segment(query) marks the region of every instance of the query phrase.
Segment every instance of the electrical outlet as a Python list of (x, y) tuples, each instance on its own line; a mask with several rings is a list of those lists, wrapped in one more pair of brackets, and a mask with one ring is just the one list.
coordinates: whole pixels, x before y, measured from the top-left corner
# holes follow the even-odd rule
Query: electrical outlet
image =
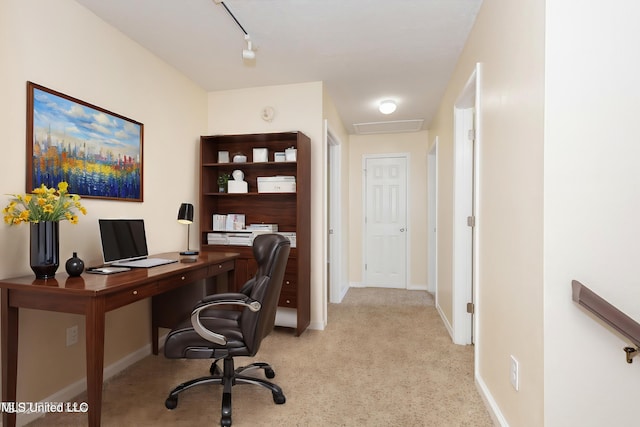
[(517, 392), (519, 389), (519, 364), (516, 358), (512, 355), (510, 357), (510, 380), (511, 384)]
[(75, 325), (66, 329), (66, 346), (71, 346), (77, 343), (78, 341), (78, 327), (79, 326)]

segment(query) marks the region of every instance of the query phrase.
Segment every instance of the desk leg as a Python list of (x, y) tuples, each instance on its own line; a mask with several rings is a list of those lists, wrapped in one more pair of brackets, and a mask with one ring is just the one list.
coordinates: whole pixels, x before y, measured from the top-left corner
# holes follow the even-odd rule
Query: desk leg
[(239, 291), (239, 287), (236, 291), (236, 285), (237, 287), (236, 280), (236, 272), (235, 267), (234, 265), (234, 269), (227, 272), (227, 281), (228, 285), (227, 286), (228, 292), (235, 292)]
[(102, 298), (92, 298), (89, 304), (85, 319), (86, 325), (86, 357), (87, 379), (88, 411), (88, 423), (90, 427), (99, 427), (101, 419), (102, 387), (103, 379), (104, 351), (105, 321), (105, 300)]
[(159, 314), (157, 312), (154, 302), (152, 297), (152, 318), (151, 322), (152, 350), (152, 355), (158, 355), (159, 351), (159, 344), (158, 339), (159, 341), (158, 318)]
[[(2, 369), (2, 402), (15, 402), (16, 398), (17, 378), (17, 362), (18, 340), (18, 308), (9, 306), (9, 290), (3, 288), (1, 294), (1, 347)], [(2, 412), (2, 425), (6, 427), (15, 427), (16, 423), (16, 413)]]

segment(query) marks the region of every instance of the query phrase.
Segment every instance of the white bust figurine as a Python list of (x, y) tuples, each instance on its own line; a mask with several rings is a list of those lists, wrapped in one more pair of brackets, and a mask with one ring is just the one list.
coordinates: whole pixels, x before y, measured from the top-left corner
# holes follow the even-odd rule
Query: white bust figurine
[(234, 170), (232, 173), (233, 180), (228, 180), (228, 193), (248, 193), (248, 186), (247, 182), (243, 180), (244, 178), (244, 173), (240, 170)]

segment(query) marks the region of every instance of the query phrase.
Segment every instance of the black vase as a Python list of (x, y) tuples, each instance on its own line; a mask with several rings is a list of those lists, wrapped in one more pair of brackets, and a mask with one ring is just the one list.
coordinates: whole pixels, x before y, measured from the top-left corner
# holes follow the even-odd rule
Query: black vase
[(80, 276), (84, 270), (84, 263), (81, 259), (77, 257), (77, 253), (73, 251), (73, 256), (67, 260), (65, 264), (65, 268), (69, 276)]
[(59, 265), (59, 222), (55, 221), (45, 221), (36, 223), (30, 223), (30, 266), (35, 274), (37, 279), (45, 279), (54, 277)]

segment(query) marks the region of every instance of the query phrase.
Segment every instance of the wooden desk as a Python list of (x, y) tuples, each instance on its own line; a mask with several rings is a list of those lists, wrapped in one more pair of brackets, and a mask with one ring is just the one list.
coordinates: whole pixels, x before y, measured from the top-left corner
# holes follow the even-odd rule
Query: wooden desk
[[(179, 262), (147, 269), (134, 269), (128, 272), (106, 275), (84, 273), (79, 277), (68, 277), (66, 273), (58, 273), (54, 279), (35, 280), (33, 275), (1, 280), (1, 316), (2, 402), (16, 402), (18, 348), (18, 308), (37, 309), (85, 315), (86, 329), (86, 361), (89, 426), (99, 426), (101, 418), (105, 323), (105, 313), (131, 303), (176, 289), (198, 280), (217, 276), (224, 273), (231, 275), (230, 284), (234, 281), (233, 272), (237, 253), (202, 252), (195, 262)], [(3, 427), (15, 427), (16, 413), (2, 412)], [(154, 340), (153, 348), (156, 353), (158, 336), (156, 316), (152, 316), (152, 336)], [(177, 253), (165, 253), (156, 256), (164, 258), (180, 259)]]

